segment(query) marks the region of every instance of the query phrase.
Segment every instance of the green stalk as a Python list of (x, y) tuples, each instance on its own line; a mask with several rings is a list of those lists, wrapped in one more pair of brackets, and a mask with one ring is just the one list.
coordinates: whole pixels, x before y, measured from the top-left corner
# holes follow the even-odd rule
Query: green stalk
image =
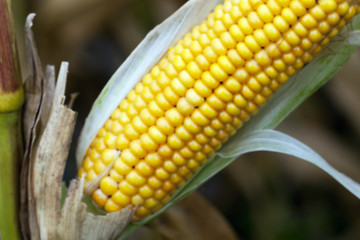
[(18, 185), (19, 175), (19, 164), (22, 158), (23, 150), (21, 126), (21, 107), (24, 100), (24, 95), (21, 81), (17, 54), (13, 26), (11, 16), (10, 5), (8, 0), (0, 0), (0, 239), (7, 240), (7, 239), (16, 240), (20, 239), (19, 222), (18, 213), (19, 203), (18, 199), (19, 193)]
[(4, 113), (0, 113), (0, 235), (3, 240), (9, 239), (13, 240), (20, 239), (18, 217), (18, 185), (19, 169), (18, 171), (19, 161), (22, 157), (21, 128), (21, 115), (20, 111), (13, 111), (15, 112)]

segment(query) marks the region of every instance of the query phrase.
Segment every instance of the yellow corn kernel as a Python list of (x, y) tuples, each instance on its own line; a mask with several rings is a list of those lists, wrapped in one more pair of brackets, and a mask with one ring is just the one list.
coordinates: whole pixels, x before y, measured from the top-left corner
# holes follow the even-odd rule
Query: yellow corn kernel
[(162, 160), (160, 156), (158, 155), (160, 154), (155, 153), (152, 153), (148, 154), (145, 158), (145, 160), (150, 166), (155, 168), (161, 165), (162, 164)]
[(100, 182), (100, 188), (103, 193), (107, 195), (111, 195), (116, 191), (118, 187), (118, 183), (112, 178), (109, 176), (105, 176), (107, 177), (102, 178)]
[(177, 135), (173, 134), (169, 136), (167, 142), (169, 146), (173, 149), (177, 149), (175, 150), (182, 148), (184, 145), (184, 143)]
[(92, 168), (94, 164), (89, 156), (85, 158), (83, 164), (83, 169), (84, 171), (88, 171)]
[(141, 175), (146, 177), (152, 175), (154, 171), (155, 170), (144, 161), (140, 161), (142, 162), (139, 162), (139, 165), (138, 163), (135, 169), (141, 174)]
[(190, 140), (192, 141), (189, 141), (187, 145), (188, 145), (189, 149), (193, 152), (195, 152), (200, 151), (202, 146), (195, 140)]
[(79, 172), (80, 177), (84, 176), (82, 175), (85, 174), (85, 177), (86, 181), (90, 182), (91, 181), (95, 179), (96, 179), (97, 175), (94, 169), (90, 169), (89, 171), (85, 172), (84, 171), (81, 167), (79, 171), (82, 171), (81, 175)]
[(214, 78), (210, 72), (206, 71), (207, 72), (204, 72), (202, 76), (202, 80), (206, 86), (207, 86), (212, 89), (216, 88), (219, 84), (219, 82)]
[(222, 69), (228, 74), (233, 74), (236, 69), (229, 59), (228, 58), (227, 56), (223, 55), (218, 58), (218, 63), (221, 68)]
[(209, 139), (202, 133), (200, 133), (196, 135), (195, 138), (197, 142), (203, 145), (209, 141)]
[(184, 126), (186, 130), (193, 134), (195, 134), (201, 131), (201, 129), (190, 117), (186, 117), (184, 120)]
[(123, 207), (128, 205), (130, 202), (131, 201), (129, 196), (128, 195), (123, 193), (123, 192), (119, 190), (117, 191), (113, 194), (112, 194), (111, 198), (115, 204), (116, 203), (118, 205), (123, 206)]
[(202, 54), (201, 54), (197, 56), (195, 60), (196, 60), (196, 62), (198, 65), (202, 70), (207, 69), (208, 69), (208, 68), (210, 64), (210, 63), (206, 57)]
[(236, 48), (237, 52), (241, 55), (240, 56), (246, 60), (251, 59), (253, 57), (253, 53), (244, 42), (241, 42), (237, 44)]
[(176, 129), (176, 134), (180, 139), (184, 141), (188, 141), (192, 139), (193, 135), (183, 126), (181, 126)]
[(148, 152), (152, 152), (156, 150), (158, 146), (158, 144), (150, 137), (148, 133), (146, 133), (142, 135), (141, 134), (140, 139), (141, 145), (144, 150)]
[(204, 98), (210, 95), (212, 91), (213, 90), (209, 88), (209, 87), (205, 85), (203, 81), (199, 80), (195, 82), (194, 88), (197, 94)]
[(144, 186), (139, 189), (139, 195), (144, 198), (147, 199), (145, 198), (149, 198), (154, 194), (154, 190), (147, 185)]
[(136, 196), (133, 196), (131, 200), (131, 204), (135, 206), (142, 205), (144, 203), (144, 199), (139, 195), (134, 195)]
[(189, 89), (186, 94), (186, 99), (188, 103), (195, 107), (199, 106), (204, 102), (204, 98), (199, 95), (194, 89)]
[(157, 152), (159, 153), (160, 157), (164, 158), (162, 159), (166, 158), (171, 157), (173, 153), (173, 149), (168, 146), (168, 144), (164, 144), (160, 146)]
[(173, 155), (172, 159), (176, 165), (181, 166), (185, 164), (186, 163), (186, 159), (179, 153), (177, 152)]
[(181, 156), (187, 159), (191, 159), (189, 158), (193, 157), (193, 152), (187, 147), (182, 147), (184, 148), (180, 149), (179, 154), (180, 152)]
[(177, 171), (177, 167), (172, 161), (168, 160), (169, 161), (165, 161), (163, 166), (166, 171), (170, 173), (173, 173)]
[(192, 113), (191, 119), (195, 122), (193, 123), (197, 124), (199, 126), (204, 126), (208, 125), (209, 121), (209, 119), (205, 116), (197, 109)]
[(245, 35), (249, 35), (252, 34), (253, 30), (253, 28), (251, 27), (249, 22), (247, 18), (241, 18), (238, 23), (239, 26), (241, 30)]
[(93, 168), (94, 169), (96, 174), (98, 174), (102, 173), (105, 169), (106, 167), (102, 161), (101, 158), (100, 158), (96, 160)]
[(111, 199), (111, 198), (107, 200), (105, 205), (104, 208), (107, 212), (115, 212), (121, 210), (121, 206), (120, 206), (117, 204)]
[(117, 172), (115, 168), (113, 169), (111, 169), (110, 172), (110, 177), (114, 180), (119, 183), (120, 182), (125, 179), (124, 178), (124, 177)]
[(126, 164), (125, 162), (121, 161), (115, 161), (114, 168), (118, 174), (125, 176), (131, 171), (131, 167)]
[(156, 179), (157, 177), (158, 179), (163, 181), (168, 179), (169, 177), (169, 173), (167, 173), (167, 171), (162, 168), (158, 168), (155, 172)]
[(197, 26), (174, 46), (169, 49), (167, 54), (142, 79), (119, 105), (100, 129), (85, 155), (83, 164), (78, 173), (79, 177), (84, 176), (86, 182), (94, 181), (112, 162), (114, 167), (100, 180), (99, 187), (91, 194), (95, 203), (109, 212), (117, 211), (125, 207), (138, 207), (133, 220), (138, 220), (160, 209), (177, 189), (185, 183), (227, 139), (264, 105), (269, 98), (298, 70), (312, 59), (342, 28), (360, 10), (358, 1), (348, 0), (225, 0), (223, 5), (219, 5), (201, 25)]
[(240, 67), (244, 65), (245, 61), (241, 57), (235, 49), (232, 49), (228, 51), (227, 55), (232, 64), (236, 67)]
[(108, 194), (103, 193), (101, 189), (97, 189), (92, 193), (92, 197), (95, 203), (100, 206), (103, 207), (106, 203), (108, 200)]

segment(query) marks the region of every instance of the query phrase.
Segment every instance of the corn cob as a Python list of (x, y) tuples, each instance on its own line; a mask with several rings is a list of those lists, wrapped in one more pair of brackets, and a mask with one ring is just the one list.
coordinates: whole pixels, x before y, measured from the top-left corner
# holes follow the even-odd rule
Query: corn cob
[(78, 173), (79, 177), (85, 176), (85, 182), (90, 182), (101, 176), (98, 188), (91, 193), (95, 203), (109, 212), (118, 211), (125, 207), (137, 207), (133, 221), (138, 220), (147, 216), (161, 208), (178, 188), (184, 184), (226, 140), (236, 132), (290, 77), (312, 59), (352, 18), (359, 10), (359, 0), (225, 0), (224, 4), (217, 6), (203, 23), (197, 26), (173, 47), (169, 49), (167, 53), (121, 102), (100, 130), (86, 152), (82, 166)]

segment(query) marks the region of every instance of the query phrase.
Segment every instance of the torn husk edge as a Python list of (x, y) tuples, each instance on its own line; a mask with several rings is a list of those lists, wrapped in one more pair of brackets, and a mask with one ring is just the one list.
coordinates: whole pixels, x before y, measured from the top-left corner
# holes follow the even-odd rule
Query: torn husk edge
[(82, 202), (84, 184), (82, 179), (76, 179), (71, 181), (67, 194), (62, 207), (60, 204), (62, 188), (62, 179), (77, 115), (73, 110), (64, 105), (65, 99), (64, 93), (68, 68), (68, 63), (62, 62), (56, 84), (54, 67), (48, 65), (45, 76), (41, 67), (31, 29), (34, 14), (30, 14), (27, 20), (26, 27), (27, 44), (30, 73), (28, 81), (33, 84), (27, 84), (27, 103), (25, 113), (26, 117), (25, 122), (27, 136), (26, 155), (21, 175), (22, 189), (22, 210), (21, 215), (22, 219), (23, 235), (25, 239), (113, 239), (119, 235), (133, 215), (133, 211), (128, 209), (103, 216), (96, 216), (91, 213), (87, 212), (87, 206)]

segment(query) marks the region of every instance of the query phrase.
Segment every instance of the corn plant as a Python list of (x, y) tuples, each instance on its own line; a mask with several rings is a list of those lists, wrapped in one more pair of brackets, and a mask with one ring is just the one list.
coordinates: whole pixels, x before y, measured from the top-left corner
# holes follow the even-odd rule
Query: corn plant
[[(41, 134), (38, 141), (34, 141), (34, 153), (29, 160), (31, 166), (27, 178), (32, 183), (27, 187), (30, 217), (28, 235), (41, 239), (64, 239), (115, 238), (122, 232), (120, 239), (124, 239), (136, 228), (147, 223), (188, 195), (201, 185), (244, 153), (259, 151), (271, 151), (291, 155), (312, 163), (325, 171), (357, 197), (360, 198), (360, 185), (335, 169), (313, 150), (295, 139), (273, 129), (294, 109), (335, 74), (346, 62), (359, 44), (360, 19), (356, 15), (359, 11), (359, 2), (351, 0), (269, 0), (265, 1), (255, 0), (191, 0), (150, 33), (113, 75), (94, 104), (85, 124), (77, 148), (78, 178), (71, 182), (67, 196), (64, 191), (60, 202), (61, 183), (57, 180), (62, 174), (69, 143), (74, 121), (75, 115), (63, 106), (66, 71), (66, 64), (61, 68), (56, 88), (52, 85), (51, 105), (45, 107), (50, 113), (39, 114)], [(45, 79), (54, 79), (54, 70), (48, 67)], [(60, 129), (66, 122), (70, 126), (62, 136)], [(59, 142), (55, 141), (60, 134), (63, 139)], [(34, 60), (33, 68), (39, 68)]]

